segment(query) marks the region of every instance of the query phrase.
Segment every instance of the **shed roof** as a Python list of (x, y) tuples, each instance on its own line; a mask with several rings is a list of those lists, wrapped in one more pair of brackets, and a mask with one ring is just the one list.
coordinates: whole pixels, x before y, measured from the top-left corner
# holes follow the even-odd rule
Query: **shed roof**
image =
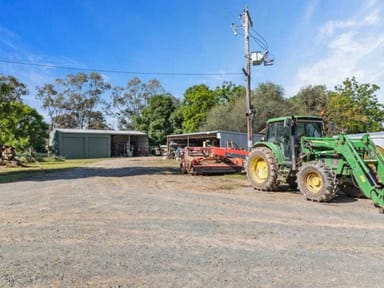
[(204, 132), (195, 132), (191, 133), (179, 134), (168, 135), (167, 138), (170, 139), (184, 139), (188, 138), (195, 139), (193, 138), (198, 139), (202, 137), (216, 138), (219, 131), (208, 131)]
[(117, 130), (106, 130), (86, 129), (64, 129), (61, 128), (53, 130), (56, 131), (64, 133), (69, 133), (88, 134), (92, 134), (111, 135), (129, 135), (146, 136), (147, 134), (143, 132), (131, 130), (123, 130), (125, 131)]
[[(220, 134), (239, 135), (245, 135), (248, 133), (234, 131), (222, 130), (213, 130), (215, 131), (195, 132), (191, 133), (179, 134), (168, 135), (167, 138), (170, 139), (184, 139), (188, 138), (193, 139), (199, 139), (203, 137), (210, 138), (215, 138)], [(253, 134), (256, 135), (260, 135), (262, 134), (256, 133)]]

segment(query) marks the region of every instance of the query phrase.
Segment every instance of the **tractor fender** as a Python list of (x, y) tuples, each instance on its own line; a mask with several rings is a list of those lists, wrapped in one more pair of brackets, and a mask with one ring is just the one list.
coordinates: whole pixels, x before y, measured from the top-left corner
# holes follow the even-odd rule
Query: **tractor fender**
[(278, 146), (274, 143), (270, 142), (257, 142), (253, 145), (253, 149), (255, 149), (257, 147), (265, 147), (271, 150), (272, 152), (275, 156), (278, 163), (279, 164), (284, 162), (284, 159), (281, 151)]

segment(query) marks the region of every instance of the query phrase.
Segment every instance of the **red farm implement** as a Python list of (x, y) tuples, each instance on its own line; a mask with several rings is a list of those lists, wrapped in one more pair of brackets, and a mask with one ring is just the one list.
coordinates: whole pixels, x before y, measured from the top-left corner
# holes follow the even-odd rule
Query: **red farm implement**
[(229, 148), (217, 147), (185, 147), (182, 159), (181, 158), (180, 168), (183, 173), (188, 173), (197, 175), (208, 174), (215, 174), (236, 173), (241, 171), (244, 167), (244, 159), (248, 156), (249, 152), (244, 150), (238, 150)]

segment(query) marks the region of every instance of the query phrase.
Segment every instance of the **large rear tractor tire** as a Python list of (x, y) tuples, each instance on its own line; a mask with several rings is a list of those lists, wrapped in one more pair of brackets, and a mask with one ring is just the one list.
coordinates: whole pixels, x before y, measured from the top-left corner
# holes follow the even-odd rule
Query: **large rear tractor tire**
[(299, 170), (297, 175), (297, 179), (298, 187), (301, 193), (309, 200), (320, 202), (329, 202), (335, 197), (337, 189), (336, 180), (333, 173), (331, 169), (326, 166), (323, 162), (319, 161), (312, 161), (304, 164)]
[(258, 190), (267, 191), (273, 191), (277, 190), (279, 183), (277, 180), (278, 172), (278, 168), (277, 161), (275, 156), (271, 150), (265, 147), (256, 147), (253, 151), (249, 156), (246, 170), (248, 179), (251, 183), (254, 189)]

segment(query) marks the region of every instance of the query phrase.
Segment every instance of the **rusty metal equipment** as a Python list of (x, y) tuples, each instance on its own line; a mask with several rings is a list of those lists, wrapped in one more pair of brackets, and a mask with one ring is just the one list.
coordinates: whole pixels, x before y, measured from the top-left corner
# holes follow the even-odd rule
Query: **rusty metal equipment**
[(182, 173), (187, 173), (197, 175), (215, 174), (238, 173), (244, 168), (244, 159), (248, 156), (249, 152), (245, 150), (241, 150), (219, 147), (184, 147), (183, 156), (181, 159), (180, 168)]

